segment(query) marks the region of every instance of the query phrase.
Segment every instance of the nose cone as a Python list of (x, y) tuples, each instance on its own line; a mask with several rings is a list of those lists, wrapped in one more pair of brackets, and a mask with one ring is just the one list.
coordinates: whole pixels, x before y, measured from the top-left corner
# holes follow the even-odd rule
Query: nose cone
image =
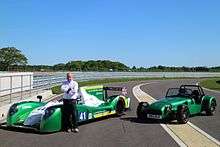
[(163, 108), (164, 107), (169, 104), (169, 103), (158, 101), (150, 105), (150, 108), (156, 110), (162, 110)]

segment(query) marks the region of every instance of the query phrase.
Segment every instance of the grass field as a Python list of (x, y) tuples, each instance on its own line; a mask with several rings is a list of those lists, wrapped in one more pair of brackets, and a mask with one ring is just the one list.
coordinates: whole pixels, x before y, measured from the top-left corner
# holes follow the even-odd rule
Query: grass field
[(216, 90), (220, 91), (220, 78), (211, 78), (209, 79), (204, 80), (201, 82), (200, 83), (201, 86), (209, 89)]

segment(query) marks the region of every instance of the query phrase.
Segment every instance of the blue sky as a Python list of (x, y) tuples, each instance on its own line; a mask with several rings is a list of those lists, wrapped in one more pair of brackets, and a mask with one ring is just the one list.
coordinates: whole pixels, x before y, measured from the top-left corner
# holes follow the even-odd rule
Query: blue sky
[(86, 60), (107, 59), (122, 62), (130, 66), (134, 65), (147, 67), (156, 65), (177, 66), (220, 66), (220, 1), (218, 0), (157, 0), (61, 0), (10, 0), (0, 2), (0, 47), (14, 46), (22, 51), (29, 58), (29, 64), (47, 64), (52, 65), (58, 63), (64, 63), (70, 60)]

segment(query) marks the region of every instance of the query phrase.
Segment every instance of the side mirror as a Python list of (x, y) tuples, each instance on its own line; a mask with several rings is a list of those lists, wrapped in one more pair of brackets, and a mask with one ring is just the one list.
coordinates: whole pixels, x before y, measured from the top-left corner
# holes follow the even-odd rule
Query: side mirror
[(39, 102), (43, 101), (42, 100), (42, 96), (40, 94), (39, 96), (38, 94), (37, 99), (39, 99)]
[(79, 97), (77, 97), (76, 101), (77, 99), (77, 103), (82, 100), (80, 95)]

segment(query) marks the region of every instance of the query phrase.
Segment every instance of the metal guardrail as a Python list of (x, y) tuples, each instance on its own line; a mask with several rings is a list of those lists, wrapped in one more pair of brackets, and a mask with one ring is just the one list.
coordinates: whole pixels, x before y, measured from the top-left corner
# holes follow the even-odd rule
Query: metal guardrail
[[(0, 103), (5, 100), (8, 100), (10, 104), (11, 103), (13, 98), (21, 99), (25, 96), (32, 96), (32, 95), (44, 90), (50, 89), (52, 86), (61, 84), (65, 79), (66, 77), (66, 72), (57, 72), (53, 73), (36, 73), (28, 75), (21, 75), (5, 76), (1, 76), (0, 79), (0, 93), (5, 91), (9, 91), (9, 94), (2, 96), (0, 96)], [(123, 78), (142, 77), (198, 77), (220, 77), (220, 73), (200, 72), (202, 73), (194, 72), (73, 72), (74, 76), (74, 78), (78, 81), (84, 81), (100, 79), (111, 78)], [(1, 86), (1, 79), (5, 77), (9, 77), (10, 79), (10, 87), (6, 89), (2, 89)], [(14, 76), (20, 76), (21, 80), (20, 86), (16, 87), (13, 87), (12, 77), (16, 77)], [(27, 85), (23, 85), (23, 80), (24, 76), (29, 76), (29, 84)], [(19, 92), (14, 93), (13, 90), (19, 90)], [(29, 86), (29, 90), (25, 90), (25, 88), (28, 88)], [(14, 97), (12, 96), (15, 95)]]
[[(133, 78), (150, 77), (148, 78), (157, 77), (193, 77), (197, 78), (202, 77), (220, 77), (220, 73), (200, 72), (73, 72), (74, 78), (78, 81), (84, 81), (101, 79), (110, 78)], [(35, 73), (34, 76), (34, 87), (45, 87), (47, 88), (54, 85), (60, 84), (65, 80), (66, 76), (66, 72), (56, 72), (54, 73)]]
[[(14, 92), (14, 90), (18, 90), (20, 92), (20, 96), (21, 98), (23, 97), (23, 93), (26, 88), (28, 88), (28, 89), (30, 92), (31, 94), (32, 86), (33, 86), (32, 83), (32, 79), (33, 75), (29, 74), (31, 75), (16, 75), (4, 76), (0, 76), (0, 91), (1, 95), (0, 98), (2, 97), (9, 96), (10, 104), (12, 101), (12, 94), (17, 92)], [(5, 78), (3, 79), (8, 78), (10, 79), (9, 82), (10, 80), (9, 84), (9, 88), (6, 88), (2, 89), (3, 86), (1, 85), (2, 83), (2, 79)], [(20, 85), (22, 86), (13, 87), (13, 78), (18, 78), (16, 77), (20, 77)], [(30, 81), (29, 79), (29, 85), (25, 85), (24, 87), (23, 83), (24, 84), (23, 78), (25, 77), (29, 77)], [(3, 93), (2, 95), (3, 92), (8, 93), (4, 95)], [(0, 101), (1, 103), (1, 99)]]

